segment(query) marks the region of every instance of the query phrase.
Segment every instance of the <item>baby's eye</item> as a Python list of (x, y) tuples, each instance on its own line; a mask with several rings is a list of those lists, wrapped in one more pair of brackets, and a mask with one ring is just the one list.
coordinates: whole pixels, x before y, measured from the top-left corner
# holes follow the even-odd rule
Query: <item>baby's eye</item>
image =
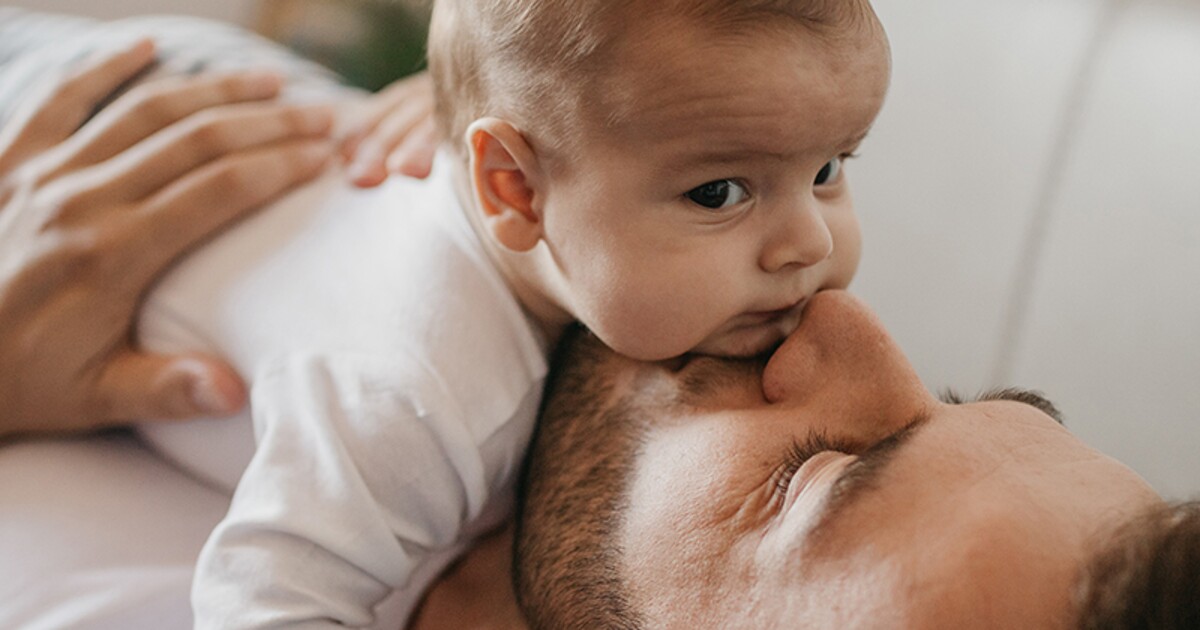
[(830, 184), (837, 181), (842, 167), (842, 158), (838, 157), (826, 163), (818, 173), (814, 181), (814, 186), (821, 186)]
[(745, 200), (748, 194), (744, 186), (732, 180), (727, 179), (708, 182), (685, 193), (686, 197), (693, 202), (705, 208), (716, 210), (723, 209), (736, 205)]

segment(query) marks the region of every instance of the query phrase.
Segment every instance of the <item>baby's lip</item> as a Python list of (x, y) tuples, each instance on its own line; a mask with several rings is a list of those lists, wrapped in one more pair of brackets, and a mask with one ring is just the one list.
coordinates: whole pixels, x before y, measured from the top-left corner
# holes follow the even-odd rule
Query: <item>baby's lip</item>
[(745, 314), (753, 318), (772, 319), (781, 317), (790, 312), (791, 307), (787, 307), (778, 309), (765, 311), (753, 311)]
[(762, 319), (764, 322), (781, 318), (793, 313), (798, 313), (802, 311), (808, 301), (808, 295), (799, 300), (778, 308), (768, 310), (747, 312), (745, 315), (753, 319)]

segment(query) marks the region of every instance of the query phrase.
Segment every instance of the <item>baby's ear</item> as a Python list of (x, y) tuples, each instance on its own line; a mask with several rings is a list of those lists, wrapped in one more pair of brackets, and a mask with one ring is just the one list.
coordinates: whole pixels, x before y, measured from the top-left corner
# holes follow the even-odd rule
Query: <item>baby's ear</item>
[(522, 134), (508, 122), (495, 118), (483, 118), (470, 125), (467, 132), (468, 145), (470, 149), (470, 175), (477, 202), (483, 213), (484, 224), (498, 242), (507, 249), (517, 252), (525, 252), (534, 248), (542, 236), (541, 212), (537, 201), (540, 197), (534, 187), (537, 180), (537, 159), (532, 149)]

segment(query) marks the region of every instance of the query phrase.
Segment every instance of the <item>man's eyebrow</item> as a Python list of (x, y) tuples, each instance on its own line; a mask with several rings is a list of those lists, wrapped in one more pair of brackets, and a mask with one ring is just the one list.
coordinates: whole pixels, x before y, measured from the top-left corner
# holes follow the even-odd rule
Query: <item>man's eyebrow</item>
[(963, 404), (967, 402), (981, 402), (1005, 400), (1030, 405), (1044, 413), (1060, 424), (1064, 424), (1063, 415), (1054, 404), (1042, 393), (1035, 390), (1013, 387), (991, 389), (983, 392), (971, 400), (966, 400), (952, 390), (946, 390), (938, 397), (947, 404)]
[[(810, 532), (810, 537), (818, 546), (824, 537), (829, 536), (841, 515), (873, 488), (899, 452), (919, 431), (930, 423), (931, 413), (927, 410), (920, 413), (904, 426), (858, 455), (858, 459), (845, 468), (833, 484), (817, 522)], [(965, 401), (951, 390), (940, 396), (945, 403), (952, 404), (1006, 400), (1030, 405), (1045, 413), (1061, 425), (1062, 415), (1052, 402), (1039, 392), (1020, 388), (999, 388), (984, 392), (970, 401)]]
[(863, 494), (874, 488), (877, 482), (900, 451), (919, 431), (930, 423), (931, 416), (928, 410), (919, 413), (904, 426), (858, 455), (856, 460), (848, 465), (833, 483), (819, 518), (809, 535), (818, 545), (821, 539), (833, 530), (834, 524), (847, 509), (858, 501)]

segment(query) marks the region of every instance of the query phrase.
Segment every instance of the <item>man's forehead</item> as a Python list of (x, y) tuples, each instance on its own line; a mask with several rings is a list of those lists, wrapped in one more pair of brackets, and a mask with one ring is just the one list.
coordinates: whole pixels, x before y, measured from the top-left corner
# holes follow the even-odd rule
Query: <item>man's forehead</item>
[(880, 529), (862, 525), (874, 523), (880, 515), (891, 515), (891, 533), (901, 537), (923, 535), (922, 530), (901, 528), (907, 513), (910, 525), (930, 519), (940, 525), (980, 516), (971, 509), (998, 507), (1022, 511), (1028, 516), (1057, 507), (1038, 502), (1056, 495), (1062, 487), (1088, 485), (1081, 471), (1072, 470), (1072, 463), (1096, 453), (1045, 413), (1030, 404), (1020, 390), (1007, 390), (1002, 398), (993, 393), (983, 395), (980, 402), (940, 405), (917, 431), (891, 437), (891, 453), (861, 470), (849, 470), (829, 495), (819, 527), (814, 529), (810, 550), (821, 555), (838, 555), (863, 543), (864, 537), (875, 539)]

